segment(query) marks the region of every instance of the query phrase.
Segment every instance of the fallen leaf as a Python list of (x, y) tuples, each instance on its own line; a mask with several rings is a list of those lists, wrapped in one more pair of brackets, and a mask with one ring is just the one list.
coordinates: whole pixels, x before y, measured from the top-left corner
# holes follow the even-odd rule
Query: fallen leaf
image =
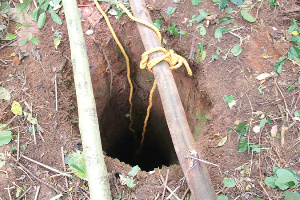
[(12, 112), (17, 115), (22, 115), (22, 107), (19, 102), (15, 101), (14, 100), (11, 108), (11, 110)]
[(269, 73), (263, 73), (261, 74), (255, 78), (260, 81), (263, 80), (264, 80), (271, 77), (272, 75)]
[(218, 144), (219, 147), (224, 145), (225, 144), (227, 140), (227, 136), (226, 136), (222, 138)]
[(0, 87), (0, 99), (9, 101), (11, 99), (11, 95), (9, 91), (3, 87)]
[(16, 65), (16, 66), (21, 64), (21, 62), (18, 57), (19, 56), (15, 56), (13, 59), (13, 64)]
[(275, 125), (271, 128), (271, 135), (272, 137), (276, 137), (276, 136), (278, 132), (278, 127), (279, 126)]
[(257, 125), (253, 127), (253, 131), (256, 133), (259, 133), (261, 128), (259, 125)]

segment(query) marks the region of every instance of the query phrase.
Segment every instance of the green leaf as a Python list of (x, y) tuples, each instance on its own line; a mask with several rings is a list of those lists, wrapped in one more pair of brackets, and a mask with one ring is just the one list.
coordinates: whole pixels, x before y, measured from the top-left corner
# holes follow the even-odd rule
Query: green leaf
[(228, 0), (220, 0), (219, 3), (219, 10), (221, 10), (225, 8), (228, 4)]
[(153, 20), (153, 25), (160, 30), (161, 29), (162, 21), (161, 23), (161, 18), (160, 18), (156, 20)]
[(294, 35), (291, 39), (290, 41), (294, 42), (298, 45), (300, 45), (300, 36), (298, 35)]
[(275, 182), (277, 179), (278, 178), (271, 176), (273, 177), (269, 177), (265, 178), (264, 182), (265, 182), (266, 185), (272, 188), (276, 188)]
[(298, 110), (297, 109), (294, 113), (295, 118), (296, 117), (300, 117), (300, 111)]
[(286, 58), (287, 57), (283, 56), (281, 57), (280, 57), (278, 61), (273, 65), (275, 66), (273, 66), (277, 73), (281, 74), (282, 72), (283, 65), (284, 61)]
[(184, 35), (183, 42), (187, 37), (188, 32), (184, 30), (180, 30), (180, 32), (178, 32), (182, 35)]
[(22, 46), (26, 44), (27, 42), (27, 38), (25, 38), (21, 40), (19, 44), (19, 46)]
[(200, 34), (201, 35), (203, 36), (207, 34), (205, 27), (201, 24), (200, 24), (196, 27), (199, 28)]
[(166, 12), (167, 14), (167, 16), (171, 16), (176, 10), (178, 8), (170, 6), (169, 6)]
[(228, 197), (225, 195), (222, 195), (218, 196), (217, 200), (228, 200)]
[(287, 176), (289, 175), (285, 176), (278, 177), (276, 181), (275, 180), (275, 185), (281, 189), (281, 190), (285, 190), (289, 188), (290, 186), (290, 188), (294, 188), (298, 183), (296, 179), (292, 176)]
[(257, 20), (253, 18), (252, 15), (250, 15), (247, 11), (243, 9), (242, 11), (241, 9), (241, 14), (244, 19), (250, 22), (254, 22)]
[(11, 99), (11, 95), (9, 91), (5, 88), (4, 87), (0, 87), (0, 99), (3, 100), (9, 101)]
[(296, 87), (293, 85), (291, 86), (286, 90), (290, 91), (293, 91)]
[(31, 113), (28, 113), (27, 119), (31, 124), (36, 125), (37, 123), (37, 118), (33, 118)]
[(135, 177), (138, 172), (141, 171), (141, 168), (137, 165), (135, 166), (130, 170), (128, 174), (132, 176), (133, 177)]
[(46, 21), (46, 13), (44, 12), (40, 14), (38, 20), (38, 26), (41, 30), (44, 26)]
[(252, 198), (254, 199), (250, 199), (253, 200), (264, 200), (260, 198)]
[(1, 11), (6, 14), (7, 13), (10, 11), (10, 4), (9, 3), (4, 1), (3, 3), (3, 1), (1, 2), (0, 11)]
[(44, 7), (43, 5), (44, 10), (48, 10), (48, 5), (49, 7), (50, 0), (48, 0), (44, 3)]
[(224, 177), (223, 182), (226, 187), (234, 187), (236, 184), (235, 180), (232, 178), (225, 178)]
[(288, 33), (290, 33), (294, 31), (297, 27), (297, 23), (295, 19), (293, 17), (291, 24), (291, 25), (288, 30)]
[(7, 144), (12, 140), (12, 131), (0, 131), (0, 146)]
[(246, 0), (230, 0), (233, 4), (238, 5), (238, 6), (243, 4), (245, 1)]
[(191, 0), (192, 4), (192, 5), (197, 6), (199, 5), (200, 2), (201, 4), (202, 0)]
[(45, 1), (46, 0), (39, 0), (39, 5), (43, 4)]
[(16, 38), (16, 35), (12, 33), (8, 33), (5, 37), (5, 39), (10, 40), (12, 40)]
[(37, 9), (36, 7), (32, 13), (32, 16), (34, 21), (38, 21), (38, 16), (40, 9), (40, 7), (37, 7)]
[(20, 10), (20, 12), (25, 13), (23, 12), (28, 12), (30, 8), (30, 6), (31, 0), (24, 0), (23, 3), (20, 3), (16, 5), (16, 8)]
[(290, 52), (289, 53), (293, 56), (288, 58), (290, 59), (295, 59), (293, 58), (297, 59), (300, 58), (300, 48), (295, 46), (291, 46), (293, 47), (290, 47)]
[(216, 55), (212, 55), (212, 62), (214, 60), (218, 60), (220, 58)]
[(263, 118), (260, 122), (260, 127), (263, 127), (267, 121), (267, 118)]
[(126, 180), (126, 185), (130, 188), (134, 188), (137, 184), (134, 183), (135, 180), (131, 177), (130, 179), (127, 175)]
[(84, 158), (83, 154), (79, 151), (78, 151), (69, 155), (69, 161), (68, 159), (67, 163), (73, 171), (79, 171), (74, 174), (78, 176), (78, 177), (82, 179), (87, 180), (86, 174), (86, 170)]
[(229, 7), (227, 9), (226, 7), (226, 11), (228, 14), (232, 14), (232, 9), (233, 8)]
[(248, 147), (248, 143), (246, 141), (242, 143), (237, 147), (237, 150), (240, 152), (245, 152), (246, 151)]
[(285, 200), (300, 200), (300, 195), (298, 195), (295, 193), (290, 191), (287, 191), (283, 192), (283, 193), (285, 197)]
[(31, 43), (37, 46), (38, 46), (39, 41), (40, 42), (36, 37), (32, 37), (32, 39), (30, 41)]
[(242, 50), (241, 46), (239, 45), (241, 44), (239, 44), (235, 45), (231, 50), (231, 53), (235, 56), (237, 56), (241, 54)]
[(226, 103), (230, 103), (234, 101), (234, 95), (225, 95), (224, 94), (223, 99)]
[(32, 37), (32, 33), (30, 33), (29, 32), (28, 37), (29, 42), (31, 40), (33, 36)]
[(224, 136), (218, 144), (219, 147), (224, 145), (225, 144), (227, 140), (227, 136), (225, 136), (225, 138)]
[(225, 26), (229, 24), (235, 24), (230, 20), (233, 18), (229, 17), (221, 17), (219, 20), (219, 26)]
[(60, 25), (62, 25), (62, 22), (58, 15), (55, 13), (51, 13), (51, 17), (54, 22)]
[(270, 6), (277, 6), (280, 5), (276, 2), (275, 1), (277, 0), (269, 0)]
[(199, 13), (200, 15), (196, 18), (196, 22), (199, 23), (205, 19), (208, 15), (211, 15), (208, 13), (204, 11), (206, 10), (202, 9), (199, 9)]
[(215, 31), (215, 35), (214, 33), (215, 38), (220, 39), (218, 38), (222, 38), (224, 32), (228, 32), (231, 30), (229, 29), (221, 28), (217, 28)]

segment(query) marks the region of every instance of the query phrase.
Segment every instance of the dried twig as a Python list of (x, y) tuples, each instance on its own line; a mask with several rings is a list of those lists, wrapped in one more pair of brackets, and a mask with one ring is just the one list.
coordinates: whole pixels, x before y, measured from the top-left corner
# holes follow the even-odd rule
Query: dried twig
[(34, 200), (38, 200), (38, 197), (40, 189), (40, 185), (38, 185), (36, 189), (36, 192)]
[(72, 176), (66, 173), (60, 171), (56, 169), (44, 164), (34, 160), (26, 156), (22, 155), (21, 157), (26, 159), (27, 160), (28, 160), (39, 165), (52, 171), (68, 177), (72, 178)]
[(257, 180), (259, 184), (263, 190), (266, 195), (267, 195), (269, 200), (271, 200), (271, 199), (268, 193), (261, 182), (258, 180)]
[[(64, 149), (62, 146), (61, 149), (62, 160), (64, 172), (66, 172), (66, 169), (64, 155)], [(65, 182), (67, 190), (68, 188), (68, 181), (66, 176), (65, 178)]]
[(10, 191), (10, 186), (8, 184), (7, 192), (8, 190), (9, 199), (12, 200), (11, 194)]
[(45, 182), (37, 177), (30, 171), (24, 166), (16, 160), (17, 159), (12, 156), (9, 157), (13, 160), (13, 161), (17, 163), (17, 165), (18, 165), (31, 176), (36, 180), (45, 185), (53, 190), (58, 193), (63, 193), (51, 185)]
[(30, 190), (32, 187), (31, 185), (30, 187), (16, 200), (21, 200)]
[(18, 136), (17, 143), (17, 160), (19, 160), (19, 156), (20, 150), (19, 152), (20, 146), (20, 137), (19, 126), (18, 129), (18, 134), (17, 138)]
[[(182, 200), (176, 195), (178, 194), (176, 194), (171, 190), (173, 189), (170, 189), (166, 184), (166, 188), (171, 194), (172, 192), (172, 195), (178, 200)], [(160, 173), (160, 177), (163, 184), (164, 182), (164, 180), (161, 174)]]
[(16, 36), (16, 38), (5, 44), (0, 47), (0, 50), (7, 46), (8, 46), (17, 40), (18, 40), (19, 36)]
[(187, 188), (183, 195), (181, 199), (183, 200), (187, 194), (190, 190), (191, 189)]
[(57, 91), (57, 83), (56, 72), (55, 74), (55, 99), (56, 111), (58, 111), (58, 104)]
[[(167, 185), (169, 173), (169, 169), (167, 169), (166, 179), (165, 179), (164, 183), (164, 187), (162, 197), (162, 199), (164, 199), (166, 187)], [(160, 176), (161, 174), (159, 170)]]
[[(101, 15), (98, 19), (92, 26), (93, 29), (103, 18), (103, 15)], [(109, 4), (105, 10), (104, 12), (107, 13), (111, 7), (113, 5)]]

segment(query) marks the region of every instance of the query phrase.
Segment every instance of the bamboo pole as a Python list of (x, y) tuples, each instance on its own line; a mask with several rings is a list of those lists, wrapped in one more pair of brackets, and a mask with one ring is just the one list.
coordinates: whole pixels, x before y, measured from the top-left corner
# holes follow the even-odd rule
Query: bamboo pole
[(90, 200), (110, 200), (112, 199), (110, 191), (109, 180), (102, 150), (98, 120), (91, 79), (89, 70), (89, 66), (85, 43), (80, 19), (76, 0), (62, 0), (66, 19), (70, 43), (72, 61), (77, 100), (79, 117), (79, 125), (81, 136), (87, 174), (87, 179), (89, 184), (90, 194)]
[[(208, 172), (203, 162), (199, 162), (198, 160), (200, 156), (196, 151), (195, 142), (191, 133), (182, 103), (180, 99), (174, 78), (167, 62), (162, 61), (153, 68), (153, 72), (158, 88), (167, 122), (176, 153), (181, 166), (190, 189), (193, 195), (194, 199), (212, 200), (216, 199), (216, 195), (212, 186)], [(140, 35), (146, 51), (150, 50), (154, 48), (161, 47), (161, 44), (155, 32), (147, 26), (138, 23), (138, 27)], [(133, 14), (138, 18), (146, 21), (152, 24), (152, 21), (144, 0), (129, 0)], [(150, 59), (151, 59), (165, 55), (161, 52), (157, 52), (150, 55)], [(196, 159), (191, 159), (192, 157)]]

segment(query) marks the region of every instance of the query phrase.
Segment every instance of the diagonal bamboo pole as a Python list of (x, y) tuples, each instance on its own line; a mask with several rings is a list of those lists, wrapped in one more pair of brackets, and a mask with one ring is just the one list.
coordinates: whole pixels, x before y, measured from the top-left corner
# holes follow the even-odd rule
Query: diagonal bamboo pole
[[(153, 73), (156, 80), (166, 118), (172, 139), (176, 153), (184, 173), (190, 189), (195, 199), (200, 200), (213, 200), (217, 198), (213, 188), (205, 165), (195, 159), (189, 159), (188, 156), (199, 158), (199, 154), (195, 150), (195, 143), (191, 133), (181, 101), (178, 92), (172, 73), (167, 62), (163, 61), (156, 65), (153, 69)], [(161, 47), (161, 44), (155, 32), (148, 27), (138, 23), (139, 32), (146, 51), (150, 50), (154, 48)], [(146, 21), (152, 24), (152, 21), (144, 0), (129, 0), (133, 14), (138, 18)], [(158, 52), (151, 54), (150, 59), (163, 56), (163, 52)]]
[(86, 169), (90, 192), (90, 200), (112, 200), (111, 196), (107, 170), (104, 160), (104, 156), (102, 152), (102, 148), (98, 121), (95, 102), (89, 68), (88, 60), (84, 38), (76, 0), (62, 0), (67, 24), (70, 43), (74, 77), (78, 107), (79, 119), (79, 125), (81, 136)]

